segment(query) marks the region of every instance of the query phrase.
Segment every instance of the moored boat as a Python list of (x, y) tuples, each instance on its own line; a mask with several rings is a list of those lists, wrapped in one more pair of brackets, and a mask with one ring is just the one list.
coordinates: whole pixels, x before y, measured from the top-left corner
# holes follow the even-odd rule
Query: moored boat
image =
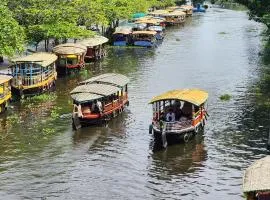
[(152, 31), (156, 31), (157, 32), (156, 37), (157, 40), (163, 40), (164, 38), (164, 34), (163, 27), (159, 26), (151, 26), (147, 28), (147, 30)]
[(197, 133), (204, 127), (207, 118), (207, 114), (205, 106), (208, 97), (208, 93), (202, 90), (196, 89), (183, 89), (181, 90), (175, 90), (169, 91), (153, 98), (150, 102), (153, 106), (153, 116), (152, 123), (149, 130), (154, 136), (155, 140), (162, 142), (165, 148), (168, 144), (182, 141), (187, 142)]
[(87, 49), (87, 47), (83, 45), (74, 43), (64, 43), (66, 44), (61, 44), (54, 47), (53, 50), (53, 51), (58, 57), (56, 64), (56, 68), (59, 73), (62, 74), (66, 74), (70, 72), (70, 70), (76, 69), (80, 69), (85, 67), (85, 63), (84, 59)]
[(128, 28), (123, 28), (119, 27), (118, 30), (116, 30), (113, 34), (113, 45), (116, 46), (126, 46), (130, 44), (130, 40), (131, 36), (130, 36), (132, 32), (132, 27)]
[(166, 25), (174, 25), (181, 24), (185, 22), (186, 14), (185, 12), (176, 10), (176, 11), (171, 12), (163, 15), (164, 16), (166, 21)]
[(10, 80), (13, 78), (10, 76), (4, 75), (0, 75), (0, 113), (3, 113), (6, 109), (9, 102), (11, 98), (11, 89)]
[(80, 128), (82, 125), (86, 125), (101, 124), (111, 119), (116, 116), (124, 110), (125, 106), (129, 104), (128, 97), (128, 89), (127, 85), (129, 80), (126, 76), (119, 74), (112, 73), (108, 73), (95, 77), (89, 79), (82, 82), (75, 88), (70, 92), (74, 107), (72, 116), (73, 122), (73, 127), (76, 129)]
[(133, 31), (132, 34), (132, 38), (134, 46), (148, 47), (152, 47), (156, 46), (156, 36), (157, 32), (155, 31)]
[(250, 166), (245, 170), (243, 178), (243, 190), (247, 200), (266, 200), (270, 199), (270, 156), (267, 156), (263, 158), (256, 161)]
[(12, 93), (21, 97), (27, 96), (31, 96), (37, 94), (39, 94), (54, 88), (56, 79), (57, 79), (57, 74), (55, 64), (56, 59), (57, 61), (57, 56), (51, 53), (47, 53), (39, 52), (41, 53), (36, 53), (20, 58), (12, 60), (13, 64), (10, 66), (11, 72), (13, 77), (11, 83), (12, 89)]
[(87, 38), (82, 40), (77, 43), (80, 44), (81, 44), (87, 47), (87, 51), (85, 55), (85, 61), (90, 60), (96, 60), (100, 59), (105, 56), (106, 53), (105, 48), (105, 43), (109, 42), (108, 41), (108, 38), (102, 36), (96, 35), (91, 38)]
[(189, 5), (183, 5), (179, 7), (184, 10), (181, 11), (184, 11), (186, 14), (186, 16), (192, 16), (193, 12), (193, 6)]

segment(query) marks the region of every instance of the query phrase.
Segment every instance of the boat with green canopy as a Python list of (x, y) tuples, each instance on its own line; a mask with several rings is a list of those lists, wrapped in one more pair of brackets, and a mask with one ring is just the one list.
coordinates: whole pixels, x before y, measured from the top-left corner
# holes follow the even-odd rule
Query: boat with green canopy
[(128, 97), (128, 89), (127, 85), (129, 81), (127, 77), (121, 74), (111, 73), (107, 73), (86, 80), (79, 83), (79, 85), (70, 92), (71, 96), (73, 100), (73, 113), (72, 117), (73, 121), (73, 127), (76, 129), (80, 128), (82, 125), (86, 125), (101, 124), (108, 121), (116, 116), (124, 110), (125, 106), (129, 104)]
[(150, 126), (149, 132), (153, 134), (155, 139), (162, 142), (164, 147), (166, 147), (168, 143), (173, 143), (181, 141), (187, 142), (197, 133), (204, 127), (207, 117), (207, 112), (205, 106), (206, 102), (208, 98), (208, 93), (202, 90), (198, 89), (179, 89), (166, 92), (153, 98), (150, 102), (153, 107), (153, 114), (152, 123)]

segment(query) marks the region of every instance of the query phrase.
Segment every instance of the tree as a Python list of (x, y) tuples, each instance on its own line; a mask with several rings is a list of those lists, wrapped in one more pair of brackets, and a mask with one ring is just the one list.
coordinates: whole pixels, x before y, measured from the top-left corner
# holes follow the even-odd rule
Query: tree
[(0, 5), (0, 56), (12, 56), (18, 52), (22, 52), (24, 49), (25, 38), (25, 34), (24, 30), (12, 16), (12, 14), (9, 10), (5, 5)]

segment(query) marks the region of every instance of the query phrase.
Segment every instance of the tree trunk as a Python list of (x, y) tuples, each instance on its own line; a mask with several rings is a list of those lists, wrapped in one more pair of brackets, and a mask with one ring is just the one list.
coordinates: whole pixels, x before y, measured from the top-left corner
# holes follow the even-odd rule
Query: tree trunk
[(3, 63), (4, 61), (4, 60), (3, 56), (0, 56), (0, 63)]

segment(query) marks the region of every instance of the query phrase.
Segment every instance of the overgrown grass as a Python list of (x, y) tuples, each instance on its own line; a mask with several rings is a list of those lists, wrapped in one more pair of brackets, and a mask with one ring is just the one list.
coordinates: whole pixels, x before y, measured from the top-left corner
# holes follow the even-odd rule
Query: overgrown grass
[(220, 98), (219, 96), (220, 100), (225, 101), (229, 101), (231, 99), (231, 95), (227, 94), (223, 94), (225, 95), (221, 95)]

